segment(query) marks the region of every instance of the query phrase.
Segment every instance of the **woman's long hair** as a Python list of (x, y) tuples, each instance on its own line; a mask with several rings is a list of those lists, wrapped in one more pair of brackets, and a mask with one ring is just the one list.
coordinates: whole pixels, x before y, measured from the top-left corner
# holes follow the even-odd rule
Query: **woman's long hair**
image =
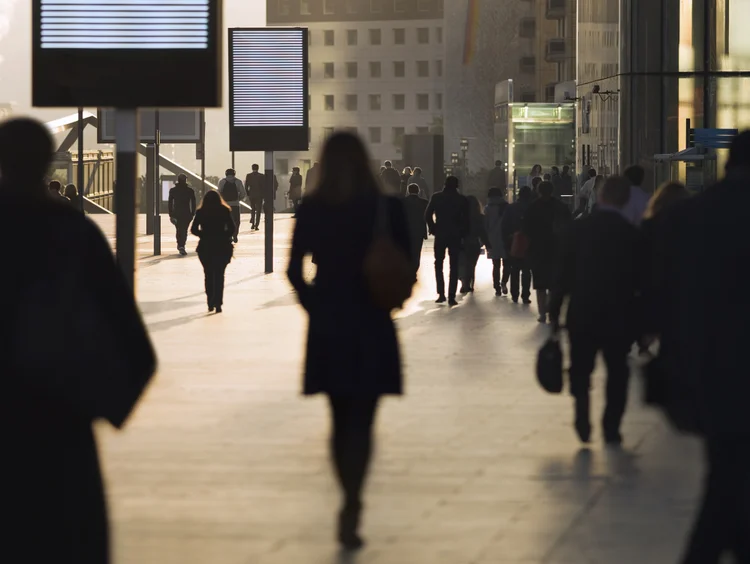
[(347, 132), (340, 132), (333, 135), (328, 139), (323, 149), (321, 159), (321, 178), (316, 188), (311, 191), (310, 197), (321, 200), (329, 204), (340, 204), (360, 195), (375, 195), (380, 193), (380, 187), (372, 172), (367, 150), (358, 136)]
[(70, 199), (78, 197), (78, 192), (77, 187), (73, 184), (68, 184), (65, 188), (64, 192), (64, 196)]
[(402, 176), (411, 176), (412, 174), (412, 169), (408, 166), (404, 168), (402, 172)]
[(227, 211), (231, 212), (231, 208), (224, 200), (219, 192), (215, 190), (209, 190), (204, 196), (198, 209), (208, 214), (218, 214), (223, 208)]
[(678, 201), (688, 198), (690, 194), (684, 185), (678, 182), (666, 182), (660, 186), (650, 200), (647, 208), (644, 214), (644, 219), (649, 219), (654, 217), (659, 214), (662, 210), (672, 205)]

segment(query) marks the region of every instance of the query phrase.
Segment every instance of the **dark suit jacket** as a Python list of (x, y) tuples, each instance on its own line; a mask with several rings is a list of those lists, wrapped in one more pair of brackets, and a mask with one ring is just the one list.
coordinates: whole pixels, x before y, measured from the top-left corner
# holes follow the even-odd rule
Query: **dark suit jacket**
[(428, 233), (425, 215), (428, 204), (427, 200), (415, 195), (409, 195), (403, 201), (404, 211), (405, 211), (411, 238), (417, 240), (426, 238)]
[(619, 212), (606, 210), (572, 223), (563, 243), (559, 266), (553, 283), (550, 316), (554, 324), (559, 318), (564, 297), (570, 296), (566, 324), (570, 333), (583, 333), (601, 339), (631, 339), (635, 338), (636, 308), (636, 297), (639, 290), (638, 231)]
[(195, 215), (196, 207), (196, 199), (194, 190), (186, 184), (177, 184), (170, 189), (168, 203), (169, 215), (177, 219), (190, 220)]
[(436, 238), (454, 242), (459, 241), (469, 233), (469, 217), (468, 200), (456, 190), (444, 190), (433, 195), (427, 208), (425, 217), (429, 230)]

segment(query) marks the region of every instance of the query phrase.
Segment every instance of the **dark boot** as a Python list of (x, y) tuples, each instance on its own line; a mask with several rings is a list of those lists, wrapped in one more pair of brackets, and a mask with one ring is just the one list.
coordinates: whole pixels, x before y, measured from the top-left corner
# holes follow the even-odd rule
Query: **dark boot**
[(575, 416), (574, 427), (582, 443), (586, 443), (590, 442), (591, 428), (589, 410), (589, 397), (577, 397), (575, 400)]
[(358, 531), (362, 506), (361, 502), (347, 502), (339, 514), (338, 525), (338, 539), (343, 548), (347, 550), (358, 550), (364, 546), (364, 540), (358, 535)]

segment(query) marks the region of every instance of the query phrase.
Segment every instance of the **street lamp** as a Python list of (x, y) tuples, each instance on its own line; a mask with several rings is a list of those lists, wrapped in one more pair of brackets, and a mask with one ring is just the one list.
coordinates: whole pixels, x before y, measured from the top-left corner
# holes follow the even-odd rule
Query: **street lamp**
[(451, 176), (452, 174), (453, 168), (449, 165), (444, 165), (444, 173), (445, 177)]
[(466, 156), (469, 149), (469, 140), (463, 137), (460, 141), (460, 146), (462, 153), (463, 177), (463, 181), (466, 182), (467, 172), (468, 172), (467, 167), (467, 158)]
[(452, 154), (451, 152), (451, 163), (454, 168), (459, 165), (459, 156), (457, 152), (453, 152)]

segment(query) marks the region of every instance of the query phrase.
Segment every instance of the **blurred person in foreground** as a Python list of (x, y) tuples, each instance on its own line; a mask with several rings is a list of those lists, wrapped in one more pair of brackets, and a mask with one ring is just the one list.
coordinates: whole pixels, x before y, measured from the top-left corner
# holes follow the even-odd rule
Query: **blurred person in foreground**
[[(731, 146), (725, 178), (701, 194), (674, 204), (664, 211), (655, 238), (659, 254), (658, 297), (653, 302), (659, 308), (653, 326), (648, 328), (660, 337), (659, 355), (667, 383), (667, 413), (678, 428), (700, 435), (704, 440), (707, 465), (703, 498), (682, 564), (717, 564), (727, 552), (742, 564), (750, 562), (750, 410), (747, 405), (750, 392), (747, 349), (750, 342), (750, 294), (747, 290), (747, 265), (750, 258), (750, 239), (747, 234), (750, 199), (750, 130), (736, 136)], [(695, 265), (710, 265), (710, 276), (696, 276)]]
[[(338, 540), (345, 549), (359, 549), (364, 543), (358, 533), (362, 504), (362, 493), (372, 450), (372, 428), (381, 395), (402, 394), (402, 377), (399, 347), (395, 327), (389, 312), (376, 306), (372, 299), (363, 267), (378, 230), (385, 226), (394, 243), (410, 258), (409, 230), (400, 199), (382, 196), (377, 179), (372, 174), (367, 153), (360, 139), (350, 133), (337, 133), (329, 138), (323, 150), (320, 182), (304, 199), (298, 211), (288, 270), (288, 277), (309, 317), (309, 324), (303, 394), (328, 394), (332, 414), (332, 457), (344, 500), (338, 519)], [(303, 259), (313, 254), (317, 267), (314, 283), (306, 282), (303, 273)]]
[(232, 243), (235, 226), (230, 206), (223, 200), (218, 192), (212, 190), (205, 195), (201, 204), (195, 215), (191, 229), (191, 233), (200, 239), (197, 249), (197, 253), (204, 270), (206, 297), (209, 312), (222, 313), (225, 276), (225, 271), (233, 255), (233, 247)]
[(636, 298), (639, 288), (638, 231), (622, 216), (622, 210), (628, 201), (630, 185), (623, 177), (613, 176), (607, 179), (599, 194), (598, 213), (572, 223), (565, 237), (550, 304), (550, 321), (554, 331), (559, 331), (561, 311), (564, 299), (570, 297), (565, 323), (570, 339), (570, 390), (575, 400), (575, 428), (581, 441), (585, 443), (589, 442), (591, 433), (589, 391), (597, 354), (602, 353), (607, 367), (606, 406), (602, 420), (604, 439), (607, 444), (616, 446), (622, 443), (620, 427), (626, 406), (630, 372), (627, 357), (637, 331)]
[(178, 252), (184, 256), (188, 253), (185, 248), (190, 223), (196, 212), (196, 199), (194, 190), (187, 183), (187, 176), (184, 174), (180, 174), (174, 187), (170, 188), (168, 199), (168, 210), (170, 218), (176, 229), (176, 240)]
[[(9, 518), (3, 528), (3, 549), (9, 560), (33, 563), (66, 562), (81, 564), (105, 564), (110, 561), (107, 510), (93, 423), (103, 418), (118, 428), (123, 426), (155, 370), (155, 355), (128, 284), (114, 261), (108, 242), (96, 226), (66, 201), (51, 199), (43, 180), (53, 156), (53, 143), (44, 125), (29, 119), (16, 119), (0, 124), (0, 191), (4, 204), (0, 211), (2, 226), (10, 232), (25, 235), (4, 247), (4, 263), (14, 272), (0, 281), (0, 300), (4, 318), (0, 331), (3, 384), (2, 426), (6, 431), (3, 445), (8, 454), (3, 471), (3, 508)], [(27, 229), (29, 216), (39, 220), (32, 231)], [(45, 333), (55, 338), (40, 339)]]

